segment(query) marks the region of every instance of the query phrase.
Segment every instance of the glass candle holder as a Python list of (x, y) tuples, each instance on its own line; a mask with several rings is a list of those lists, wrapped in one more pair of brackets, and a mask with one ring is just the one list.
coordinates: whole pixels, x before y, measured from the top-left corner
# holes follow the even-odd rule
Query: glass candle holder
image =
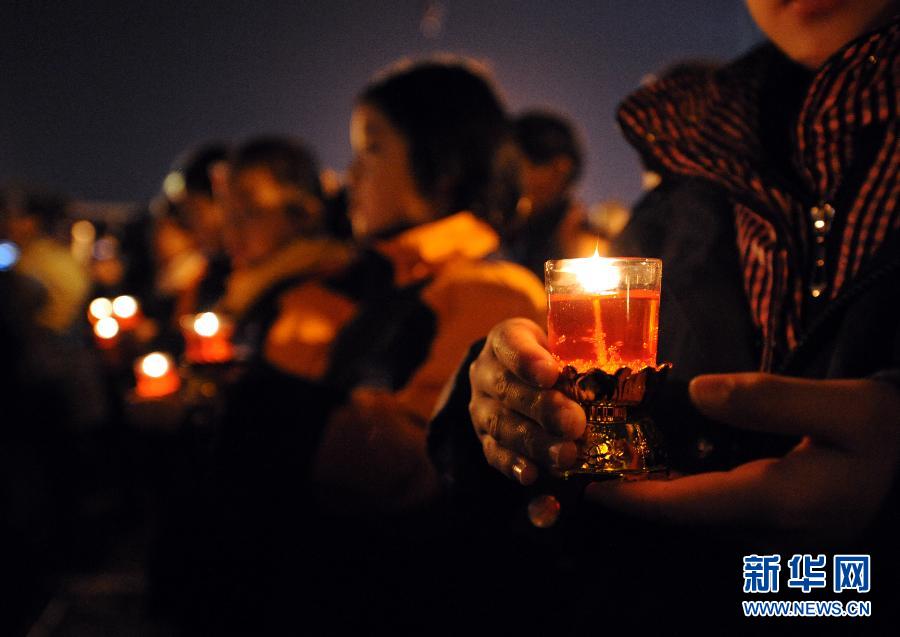
[(134, 329), (138, 324), (142, 317), (139, 303), (133, 296), (127, 295), (121, 295), (114, 298), (111, 302), (112, 315), (118, 322), (121, 330), (127, 331)]
[(181, 387), (181, 381), (171, 357), (167, 354), (160, 352), (153, 352), (137, 360), (134, 366), (134, 371), (136, 382), (136, 395), (142, 398), (160, 398), (174, 393)]
[(205, 312), (194, 315), (183, 316), (180, 321), (182, 331), (185, 341), (185, 359), (191, 364), (214, 364), (231, 362), (234, 357), (234, 348), (231, 341), (233, 326), (230, 320), (212, 312)]
[(661, 438), (647, 414), (652, 397), (671, 365), (656, 365), (662, 264), (658, 259), (636, 258), (604, 258), (596, 255), (590, 258), (546, 261), (545, 279), (549, 305), (548, 318), (548, 344), (551, 352), (564, 366), (556, 387), (583, 406), (587, 419), (586, 433), (578, 442), (578, 464), (565, 476), (584, 475), (640, 476), (666, 470)]

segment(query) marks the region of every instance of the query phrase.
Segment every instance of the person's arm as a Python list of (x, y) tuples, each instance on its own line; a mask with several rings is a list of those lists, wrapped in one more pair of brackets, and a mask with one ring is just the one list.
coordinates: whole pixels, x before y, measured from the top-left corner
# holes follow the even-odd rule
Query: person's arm
[(484, 346), (485, 338), (473, 344), (454, 376), (445, 388), (443, 396), (438, 402), (435, 415), (429, 423), (427, 433), (428, 452), (442, 485), (455, 500), (472, 503), (492, 500), (491, 494), (499, 489), (508, 491), (511, 484), (488, 465), (483, 454), (481, 442), (472, 427), (468, 410), (472, 396), (469, 378), (469, 368)]
[(438, 492), (437, 475), (425, 452), (425, 430), (418, 418), (400, 405), (391, 394), (383, 391), (357, 390), (351, 398), (332, 413), (323, 432), (312, 467), (311, 477), (318, 493), (344, 511), (401, 511), (426, 503)]

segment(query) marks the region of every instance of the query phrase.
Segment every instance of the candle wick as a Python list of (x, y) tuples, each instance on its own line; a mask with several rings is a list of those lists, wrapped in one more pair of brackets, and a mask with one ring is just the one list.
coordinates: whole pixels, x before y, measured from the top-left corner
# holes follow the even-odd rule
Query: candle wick
[(630, 320), (630, 281), (626, 276), (626, 321)]

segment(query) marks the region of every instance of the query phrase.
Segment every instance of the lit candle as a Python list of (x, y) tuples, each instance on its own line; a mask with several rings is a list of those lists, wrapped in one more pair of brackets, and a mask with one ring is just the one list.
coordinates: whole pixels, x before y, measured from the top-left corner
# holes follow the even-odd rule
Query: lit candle
[(121, 295), (113, 299), (111, 303), (112, 313), (119, 323), (121, 330), (126, 331), (132, 329), (137, 325), (140, 320), (140, 307), (137, 301), (134, 297), (127, 295)]
[(185, 354), (186, 360), (192, 363), (221, 363), (230, 361), (233, 357), (233, 346), (229, 339), (233, 328), (230, 322), (220, 317), (215, 312), (205, 312), (199, 314), (183, 317), (181, 323), (186, 345)]
[(91, 324), (94, 325), (101, 319), (112, 317), (113, 311), (112, 301), (109, 299), (104, 297), (100, 297), (92, 300), (88, 307), (88, 318)]
[(549, 308), (548, 315), (548, 342), (551, 353), (565, 365), (572, 365), (579, 373), (598, 368), (611, 374), (625, 366), (635, 371), (656, 365), (661, 269), (661, 262), (655, 259), (633, 258), (604, 258), (595, 253), (591, 258), (548, 261), (545, 268)]
[(98, 347), (102, 349), (111, 349), (117, 345), (119, 338), (120, 327), (116, 319), (110, 316), (106, 316), (96, 321), (93, 328), (95, 336), (95, 341)]
[(156, 398), (165, 396), (173, 393), (179, 389), (181, 382), (170, 356), (159, 352), (154, 352), (139, 359), (135, 364), (134, 370), (136, 381), (136, 395), (145, 398)]

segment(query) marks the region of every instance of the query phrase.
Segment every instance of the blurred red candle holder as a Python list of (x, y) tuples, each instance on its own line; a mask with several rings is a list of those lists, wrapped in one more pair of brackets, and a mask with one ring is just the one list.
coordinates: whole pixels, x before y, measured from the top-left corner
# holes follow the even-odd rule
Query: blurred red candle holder
[(180, 325), (185, 341), (185, 361), (194, 364), (213, 364), (230, 362), (234, 356), (234, 350), (231, 338), (233, 331), (233, 325), (231, 321), (213, 312), (206, 312), (193, 315), (188, 315), (181, 318)]
[(112, 316), (117, 320), (122, 331), (129, 331), (134, 329), (139, 323), (142, 317), (140, 305), (136, 299), (129, 295), (121, 295), (114, 298), (111, 302)]
[(655, 390), (664, 380), (671, 364), (656, 365), (662, 262), (657, 259), (637, 258), (603, 258), (596, 254), (590, 258), (546, 261), (545, 278), (548, 300), (548, 346), (563, 368), (556, 388), (583, 406), (587, 420), (586, 434), (578, 441), (578, 464), (564, 474), (566, 478), (578, 475), (597, 476), (643, 477), (666, 470), (664, 450), (660, 435), (647, 414)]
[(136, 382), (135, 394), (142, 398), (159, 398), (175, 393), (181, 387), (181, 380), (174, 365), (172, 358), (167, 354), (159, 352), (154, 352), (136, 360), (134, 367), (134, 371)]

